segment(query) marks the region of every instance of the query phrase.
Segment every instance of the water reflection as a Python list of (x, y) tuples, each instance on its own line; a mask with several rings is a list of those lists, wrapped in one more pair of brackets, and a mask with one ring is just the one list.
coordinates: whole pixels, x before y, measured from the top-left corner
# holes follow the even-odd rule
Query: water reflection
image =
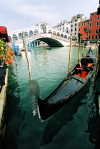
[(54, 135), (55, 137), (64, 126), (65, 125), (69, 124), (67, 123), (69, 122), (73, 119), (73, 115), (77, 112), (79, 107), (80, 107), (85, 103), (82, 103), (82, 100), (86, 94), (87, 93), (89, 92), (89, 83), (88, 83), (85, 88), (81, 90), (81, 92), (77, 94), (74, 98), (67, 103), (67, 105), (66, 105), (54, 115), (52, 117), (48, 122), (45, 128), (44, 127), (44, 131), (40, 144), (40, 148), (42, 149), (41, 145), (42, 146), (46, 146), (44, 145), (51, 143), (53, 141)]
[[(20, 87), (17, 81), (17, 69), (15, 73), (14, 70), (13, 66), (10, 66), (9, 71), (8, 90), (7, 88), (7, 108), (8, 106), (7, 113), (7, 126), (6, 130), (7, 129), (5, 137), (4, 144), (3, 148), (6, 149), (13, 149), (14, 146), (14, 149), (18, 148), (17, 147), (16, 141), (17, 141), (16, 135), (19, 135), (19, 130), (20, 126), (24, 123), (25, 117), (25, 113), (24, 111), (23, 113), (21, 108), (19, 108), (20, 97), (19, 93), (20, 95)], [(15, 68), (16, 70), (16, 67)]]

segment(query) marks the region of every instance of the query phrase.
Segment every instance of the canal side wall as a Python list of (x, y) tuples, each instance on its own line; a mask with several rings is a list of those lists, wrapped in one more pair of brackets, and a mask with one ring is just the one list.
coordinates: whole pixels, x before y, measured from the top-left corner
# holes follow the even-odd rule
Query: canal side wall
[(8, 77), (8, 69), (6, 69), (5, 81), (5, 85), (3, 85), (0, 95), (0, 149), (2, 148), (2, 144), (5, 133), (6, 127), (6, 113), (7, 115), (6, 110), (6, 93), (7, 89)]

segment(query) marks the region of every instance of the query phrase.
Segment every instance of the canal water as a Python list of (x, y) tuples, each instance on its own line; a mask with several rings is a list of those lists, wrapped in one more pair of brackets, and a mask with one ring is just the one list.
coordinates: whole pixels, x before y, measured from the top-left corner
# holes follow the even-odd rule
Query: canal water
[[(29, 92), (29, 75), (27, 61), (25, 57), (16, 56), (17, 64), (17, 68), (14, 61), (9, 68), (9, 74), (7, 96), (7, 128), (5, 137), (4, 142), (3, 149), (92, 149), (95, 147), (98, 124), (96, 104), (95, 103), (94, 85), (94, 81), (95, 73), (90, 81), (80, 93), (79, 93), (63, 107), (53, 115), (47, 120), (43, 122), (40, 121), (37, 114), (33, 116), (32, 109), (32, 105)], [(36, 55), (33, 48), (30, 56), (29, 56), (31, 67), (32, 79), (36, 80), (39, 84), (40, 88), (40, 92), (42, 92), (41, 97), (42, 100), (48, 96), (59, 84), (65, 77), (68, 73), (69, 49), (69, 47), (55, 48), (51, 48), (51, 50), (47, 50), (41, 47), (42, 48), (37, 48)], [(79, 47), (72, 47), (71, 60), (71, 70), (77, 62), (78, 58), (78, 53)], [(84, 55), (88, 52), (88, 48), (81, 48), (80, 56)], [(96, 56), (96, 49), (93, 50)]]

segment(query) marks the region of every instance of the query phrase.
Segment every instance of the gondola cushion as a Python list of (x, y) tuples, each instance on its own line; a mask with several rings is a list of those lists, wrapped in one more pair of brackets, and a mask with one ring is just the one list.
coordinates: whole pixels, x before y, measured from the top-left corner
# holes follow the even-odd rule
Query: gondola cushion
[(87, 63), (87, 66), (88, 68), (93, 66), (93, 63)]

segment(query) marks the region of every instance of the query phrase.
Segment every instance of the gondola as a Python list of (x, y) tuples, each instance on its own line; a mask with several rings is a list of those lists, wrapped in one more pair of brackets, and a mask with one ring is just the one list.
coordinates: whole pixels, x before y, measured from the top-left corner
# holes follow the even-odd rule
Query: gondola
[(94, 54), (90, 48), (86, 56), (80, 60), (80, 61), (68, 75), (60, 84), (46, 99), (42, 100), (38, 97), (40, 96), (37, 97), (38, 105), (38, 113), (39, 117), (41, 120), (45, 120), (47, 119), (52, 115), (58, 110), (62, 107), (72, 98), (87, 84), (91, 77), (94, 71), (96, 62), (96, 58)]

